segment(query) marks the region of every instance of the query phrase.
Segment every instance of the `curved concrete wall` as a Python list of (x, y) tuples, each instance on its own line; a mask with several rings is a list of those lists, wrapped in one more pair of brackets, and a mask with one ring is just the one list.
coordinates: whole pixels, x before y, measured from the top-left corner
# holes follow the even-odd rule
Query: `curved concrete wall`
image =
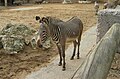
[[(106, 10), (102, 10), (98, 12), (98, 17), (97, 30), (97, 42), (99, 42), (103, 36), (104, 36), (111, 26), (115, 23), (120, 23), (120, 9), (104, 9)], [(120, 46), (119, 47), (120, 49)], [(119, 51), (120, 53), (120, 50)]]

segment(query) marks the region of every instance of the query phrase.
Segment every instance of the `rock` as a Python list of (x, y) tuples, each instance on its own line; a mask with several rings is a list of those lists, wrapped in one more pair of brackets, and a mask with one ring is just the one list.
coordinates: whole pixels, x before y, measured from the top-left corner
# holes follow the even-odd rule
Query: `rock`
[(1, 39), (2, 39), (2, 36), (0, 36), (0, 49), (4, 48), (3, 47)]
[(45, 42), (44, 44), (43, 42), (43, 50), (48, 49), (52, 46), (50, 38), (48, 38)]
[(116, 9), (120, 9), (120, 5), (117, 5)]
[(3, 47), (7, 52), (7, 53), (11, 54), (16, 53), (24, 49), (24, 44), (25, 46), (24, 40), (25, 39), (21, 36), (7, 35), (4, 35), (1, 40), (3, 45)]
[[(103, 10), (100, 10), (98, 13), (98, 17), (97, 30), (97, 44), (99, 42), (106, 33), (111, 27), (114, 23), (120, 23), (120, 9), (107, 9)], [(120, 52), (120, 47), (119, 45), (118, 52)]]
[(36, 39), (35, 40), (34, 36), (30, 42), (31, 45), (33, 49), (36, 49), (37, 48)]
[(24, 49), (25, 45), (28, 45), (30, 43), (31, 39), (33, 36), (33, 35), (36, 31), (32, 28), (25, 26), (27, 25), (19, 24), (7, 24), (7, 26), (5, 27), (0, 31), (1, 39), (0, 41), (2, 45), (0, 45), (0, 47), (4, 46), (2, 47), (10, 54), (16, 53)]

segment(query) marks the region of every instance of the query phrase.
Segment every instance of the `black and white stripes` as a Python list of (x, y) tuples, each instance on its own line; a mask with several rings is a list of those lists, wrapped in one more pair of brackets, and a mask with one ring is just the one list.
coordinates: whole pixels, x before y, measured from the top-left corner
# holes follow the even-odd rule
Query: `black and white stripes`
[(62, 65), (62, 59), (63, 61), (63, 70), (65, 70), (65, 44), (67, 40), (68, 39), (72, 40), (74, 44), (74, 49), (73, 54), (71, 58), (71, 60), (74, 59), (75, 54), (76, 50), (76, 46), (78, 45), (78, 50), (77, 57), (79, 60), (79, 49), (81, 37), (83, 29), (83, 25), (82, 21), (78, 18), (77, 17), (73, 17), (69, 20), (65, 22), (59, 19), (58, 19), (51, 17), (44, 17), (40, 19), (37, 15), (36, 19), (37, 17), (37, 21), (39, 19), (41, 29), (44, 28), (47, 30), (45, 31), (42, 30), (40, 33), (40, 35), (41, 43), (45, 41), (47, 39), (47, 35), (51, 37), (54, 42), (55, 43), (56, 43), (59, 53), (60, 57), (59, 67), (60, 66)]

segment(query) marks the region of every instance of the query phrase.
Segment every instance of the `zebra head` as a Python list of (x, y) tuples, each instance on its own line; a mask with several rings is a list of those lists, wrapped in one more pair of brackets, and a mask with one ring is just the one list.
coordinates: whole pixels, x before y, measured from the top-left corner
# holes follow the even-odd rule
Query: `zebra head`
[(45, 42), (49, 37), (49, 30), (47, 26), (49, 26), (47, 24), (48, 22), (46, 18), (45, 17), (41, 18), (38, 16), (36, 16), (36, 20), (39, 21), (40, 25), (38, 31), (37, 43), (38, 47), (41, 47), (39, 48), (43, 47), (43, 45)]
[[(43, 44), (47, 39), (47, 38), (52, 36), (53, 35), (53, 31), (57, 28), (56, 24), (60, 22), (64, 22), (62, 20), (52, 17), (49, 16), (40, 18), (39, 16), (36, 16), (36, 20), (39, 21), (40, 25), (39, 32), (38, 31), (39, 34), (37, 44), (39, 47), (44, 47), (42, 46)], [(44, 30), (43, 31), (43, 29), (44, 29)], [(45, 34), (44, 35), (44, 33), (45, 33)]]
[(39, 23), (46, 23), (48, 26), (51, 21), (51, 18), (49, 17), (44, 17), (40, 18), (39, 16), (36, 16), (36, 21), (39, 21)]

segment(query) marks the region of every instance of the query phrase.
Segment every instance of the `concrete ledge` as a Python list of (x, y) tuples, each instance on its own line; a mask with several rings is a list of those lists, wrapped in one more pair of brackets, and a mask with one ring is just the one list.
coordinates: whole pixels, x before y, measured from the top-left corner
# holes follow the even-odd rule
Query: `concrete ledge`
[(54, 60), (50, 63), (49, 63), (47, 67), (44, 67), (42, 68), (38, 71), (32, 73), (28, 75), (25, 79), (69, 79), (73, 78), (76, 73), (81, 66), (86, 57), (89, 53), (89, 52), (93, 47), (96, 43), (96, 27), (92, 27), (92, 28), (85, 32), (82, 36), (81, 44), (80, 49), (80, 53), (81, 57), (80, 59), (76, 59), (76, 56), (74, 60), (70, 60), (70, 58), (72, 54), (73, 49), (73, 45), (70, 45), (66, 51), (66, 71), (62, 71), (62, 67), (59, 67), (58, 64), (59, 60), (59, 56), (56, 57), (55, 60)]
[[(104, 9), (106, 10), (102, 10), (98, 12), (98, 19), (97, 32), (97, 42), (99, 42), (109, 29), (114, 23), (120, 23), (120, 9)], [(120, 51), (120, 46), (118, 51), (119, 53)]]
[(106, 10), (102, 10), (98, 12), (98, 19), (97, 32), (97, 42), (101, 40), (100, 39), (104, 36), (111, 26), (115, 23), (120, 23), (120, 9), (104, 9)]

